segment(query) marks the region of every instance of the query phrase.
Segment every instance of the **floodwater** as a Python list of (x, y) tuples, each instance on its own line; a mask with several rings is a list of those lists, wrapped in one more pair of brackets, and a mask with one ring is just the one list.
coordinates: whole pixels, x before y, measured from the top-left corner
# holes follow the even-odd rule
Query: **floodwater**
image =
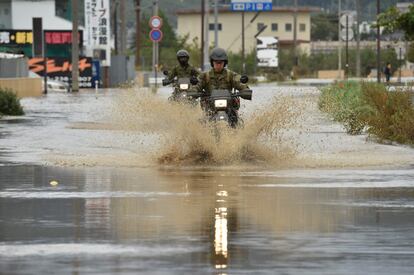
[(0, 122), (0, 274), (138, 274), (412, 274), (414, 265), (414, 149), (402, 146), (377, 144), (365, 136), (347, 136), (340, 126), (330, 121), (316, 110), (316, 88), (255, 86), (254, 101), (243, 103), (241, 111), (245, 121), (244, 128), (234, 132), (222, 133), (219, 146), (210, 131), (199, 125), (199, 111), (165, 104), (168, 90), (163, 88), (158, 96), (142, 96), (141, 91), (70, 94), (50, 94), (43, 98), (22, 100), (27, 115), (22, 118), (7, 117)]

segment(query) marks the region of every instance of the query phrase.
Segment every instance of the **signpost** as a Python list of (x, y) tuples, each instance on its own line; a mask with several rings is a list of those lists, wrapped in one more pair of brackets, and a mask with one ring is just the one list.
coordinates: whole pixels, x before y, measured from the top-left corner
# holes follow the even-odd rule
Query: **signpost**
[[(158, 43), (162, 40), (163, 34), (161, 30), (159, 29), (161, 28), (163, 23), (162, 18), (157, 15), (153, 15), (150, 19), (149, 21), (149, 25), (151, 28), (149, 35), (150, 38), (153, 43), (153, 68), (155, 76), (155, 89), (157, 89), (157, 83), (158, 61)], [(158, 12), (157, 2), (155, 2), (155, 10), (154, 14), (157, 14)]]
[(271, 11), (272, 9), (272, 0), (232, 0), (231, 3), (231, 10), (234, 11), (248, 11), (252, 12), (263, 11)]
[(346, 80), (348, 77), (349, 70), (348, 49), (348, 42), (353, 39), (354, 35), (353, 31), (351, 28), (354, 22), (354, 19), (352, 14), (348, 12), (344, 12), (346, 13), (343, 13), (339, 20), (340, 25), (343, 27), (340, 32), (340, 38), (346, 42), (346, 54), (345, 75)]
[(163, 34), (161, 30), (157, 29), (152, 29), (150, 32), (150, 37), (151, 41), (156, 42), (158, 42), (162, 40)]
[(242, 30), (241, 34), (242, 40), (242, 51), (243, 69), (243, 73), (245, 73), (245, 39), (245, 35), (244, 30), (245, 32), (244, 19), (244, 13), (247, 12), (252, 12), (271, 11), (272, 9), (272, 0), (231, 0), (231, 4), (230, 9), (233, 11), (237, 12), (241, 12), (242, 19), (241, 26)]
[(158, 16), (152, 16), (150, 19), (149, 24), (152, 29), (159, 29), (161, 28), (163, 21), (162, 23), (162, 18)]

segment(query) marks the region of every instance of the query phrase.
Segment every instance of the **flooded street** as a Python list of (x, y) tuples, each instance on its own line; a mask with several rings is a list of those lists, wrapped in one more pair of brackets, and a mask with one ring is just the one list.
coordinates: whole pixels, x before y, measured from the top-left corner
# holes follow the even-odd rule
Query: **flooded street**
[(341, 127), (317, 111), (316, 104), (318, 89), (310, 87), (277, 87), (263, 85), (254, 88), (253, 102), (243, 102), (240, 110), (245, 122), (244, 128), (235, 132), (223, 133), (220, 146), (200, 124), (197, 110), (172, 106), (165, 102), (170, 90), (164, 88), (155, 96), (142, 97), (141, 91), (68, 94), (50, 94), (43, 98), (21, 100), (27, 114), (21, 118), (7, 117), (0, 120), (0, 274), (43, 274), (56, 272), (60, 274), (285, 274), (412, 274), (414, 267), (414, 150), (406, 146), (377, 144), (365, 136), (348, 136)]

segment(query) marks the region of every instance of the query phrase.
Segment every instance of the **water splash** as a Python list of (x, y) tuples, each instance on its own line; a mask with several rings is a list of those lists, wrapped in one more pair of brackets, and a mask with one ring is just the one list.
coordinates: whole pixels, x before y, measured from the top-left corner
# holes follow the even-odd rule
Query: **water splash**
[(159, 137), (157, 149), (151, 153), (155, 161), (164, 165), (195, 165), (199, 164), (220, 165), (231, 165), (245, 163), (259, 164), (264, 163), (281, 164), (293, 159), (296, 153), (296, 145), (292, 136), (286, 135), (286, 131), (296, 122), (301, 109), (298, 104), (294, 104), (294, 99), (289, 97), (278, 97), (264, 107), (250, 114), (243, 114), (244, 123), (243, 127), (233, 129), (226, 127), (217, 128), (213, 125), (204, 122), (204, 115), (198, 105), (194, 106), (169, 102), (148, 92), (141, 91), (131, 91), (120, 97), (114, 106), (113, 115), (115, 122), (125, 130), (143, 133), (154, 134)]

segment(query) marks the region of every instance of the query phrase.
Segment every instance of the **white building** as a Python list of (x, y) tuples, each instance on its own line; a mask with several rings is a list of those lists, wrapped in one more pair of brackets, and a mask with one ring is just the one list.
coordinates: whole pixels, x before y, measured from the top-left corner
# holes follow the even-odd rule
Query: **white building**
[[(267, 26), (260, 35), (262, 36), (277, 37), (280, 48), (286, 48), (293, 47), (294, 43), (294, 9), (291, 7), (275, 8), (270, 11), (263, 11), (254, 20), (255, 12), (245, 12), (245, 48), (248, 53), (255, 48), (256, 41), (255, 36), (259, 30)], [(228, 9), (220, 9), (218, 17), (218, 43), (220, 47), (232, 52), (239, 52), (242, 47), (241, 33), (242, 31), (241, 23), (242, 13), (238, 11), (231, 11)], [(188, 36), (188, 41), (193, 41), (194, 39), (201, 40), (201, 15), (200, 10), (194, 10), (188, 9), (186, 10), (181, 10), (177, 12), (177, 34), (182, 37)], [(311, 16), (311, 12), (318, 12), (319, 8), (302, 7), (297, 9), (297, 39), (298, 47), (304, 52), (310, 52)], [(211, 10), (209, 18), (209, 34), (211, 45), (214, 41), (214, 17)]]
[(60, 12), (57, 2), (61, 3), (65, 1), (59, 0), (0, 0), (0, 29), (32, 29), (32, 17), (43, 17), (43, 29), (66, 30), (72, 30), (72, 22), (56, 15)]

